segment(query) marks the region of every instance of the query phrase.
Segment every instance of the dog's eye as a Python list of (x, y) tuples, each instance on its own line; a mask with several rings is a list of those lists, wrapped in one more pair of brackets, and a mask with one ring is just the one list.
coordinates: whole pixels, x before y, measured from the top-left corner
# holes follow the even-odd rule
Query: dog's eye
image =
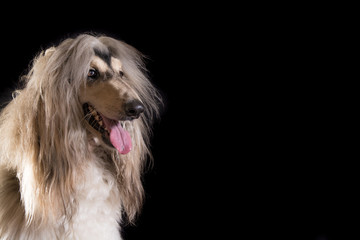
[(96, 79), (99, 75), (98, 71), (95, 69), (90, 69), (88, 73), (88, 77), (92, 79)]
[(122, 71), (120, 71), (119, 74), (121, 78), (124, 76), (124, 72)]

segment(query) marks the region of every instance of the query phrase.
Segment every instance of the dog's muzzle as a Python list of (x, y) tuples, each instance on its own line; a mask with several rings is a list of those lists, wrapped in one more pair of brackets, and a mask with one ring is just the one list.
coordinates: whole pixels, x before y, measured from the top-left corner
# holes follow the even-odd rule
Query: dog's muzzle
[(114, 147), (122, 154), (126, 154), (131, 150), (132, 146), (132, 141), (131, 137), (129, 133), (125, 128), (125, 121), (130, 121), (135, 119), (139, 117), (144, 110), (144, 107), (140, 101), (136, 100), (133, 100), (126, 103), (124, 107), (125, 112), (125, 116), (118, 120), (110, 119), (105, 116), (101, 113), (96, 110), (93, 106), (88, 103), (83, 104), (83, 109), (85, 118), (92, 128), (98, 131), (101, 135), (103, 142), (109, 146)]

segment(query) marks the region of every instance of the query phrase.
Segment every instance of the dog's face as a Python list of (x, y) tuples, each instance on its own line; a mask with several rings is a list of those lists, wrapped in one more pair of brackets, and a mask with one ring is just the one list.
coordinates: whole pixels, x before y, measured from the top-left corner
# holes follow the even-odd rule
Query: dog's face
[(94, 131), (91, 132), (101, 137), (102, 141), (109, 146), (114, 147), (122, 154), (126, 154), (130, 151), (132, 146), (130, 134), (124, 128), (124, 123), (138, 118), (144, 110), (144, 106), (139, 99), (135, 91), (131, 86), (131, 82), (127, 77), (127, 73), (123, 71), (122, 63), (119, 59), (107, 54), (97, 53), (92, 58), (86, 81), (86, 85), (80, 90), (80, 100), (83, 106), (85, 118)]

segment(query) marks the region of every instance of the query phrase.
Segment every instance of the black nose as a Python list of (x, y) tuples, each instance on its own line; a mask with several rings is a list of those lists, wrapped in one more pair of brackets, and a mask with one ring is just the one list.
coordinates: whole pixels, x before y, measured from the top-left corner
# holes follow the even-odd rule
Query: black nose
[(134, 100), (127, 102), (125, 105), (125, 111), (126, 115), (132, 119), (135, 119), (139, 117), (140, 115), (144, 110), (144, 106), (140, 101), (136, 100)]

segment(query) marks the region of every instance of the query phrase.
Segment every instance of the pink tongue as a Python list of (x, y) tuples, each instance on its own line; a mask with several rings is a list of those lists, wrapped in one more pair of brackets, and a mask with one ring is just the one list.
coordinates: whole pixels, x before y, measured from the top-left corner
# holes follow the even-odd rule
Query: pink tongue
[(109, 129), (110, 133), (110, 141), (114, 147), (118, 150), (120, 154), (126, 154), (131, 150), (132, 146), (131, 138), (129, 133), (124, 129), (122, 128), (121, 123), (117, 121), (111, 120), (103, 116), (102, 117), (107, 128)]

